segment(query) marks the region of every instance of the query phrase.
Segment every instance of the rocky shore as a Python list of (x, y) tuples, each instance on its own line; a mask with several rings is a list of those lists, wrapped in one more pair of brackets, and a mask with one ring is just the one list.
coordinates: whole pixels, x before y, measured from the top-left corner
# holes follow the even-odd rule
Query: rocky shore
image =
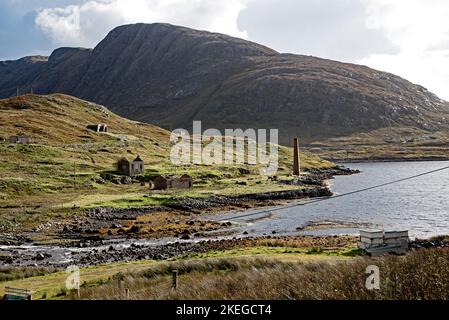
[(322, 197), (327, 197), (332, 196), (332, 192), (326, 187), (318, 187), (311, 189), (299, 189), (283, 191), (260, 193), (231, 196), (216, 196), (205, 199), (189, 198), (184, 198), (170, 204), (165, 205), (172, 209), (189, 211), (202, 210), (221, 207), (234, 206), (242, 205), (255, 202), (274, 201), (291, 200), (307, 198)]
[(264, 237), (253, 237), (216, 240), (205, 240), (198, 242), (177, 242), (154, 246), (134, 243), (125, 247), (115, 244), (108, 244), (101, 242), (86, 242), (77, 246), (80, 248), (62, 247), (57, 252), (41, 251), (36, 246), (36, 251), (30, 250), (26, 251), (18, 249), (10, 250), (7, 255), (0, 255), (0, 265), (15, 266), (34, 266), (45, 267), (49, 266), (61, 268), (74, 264), (81, 266), (91, 266), (100, 264), (146, 260), (161, 260), (211, 252), (229, 250), (237, 248), (246, 248), (258, 246), (283, 247), (308, 248), (314, 247), (325, 248), (342, 248), (355, 245), (357, 238), (348, 236), (306, 236), (288, 237), (266, 236)]
[[(321, 197), (331, 197), (332, 193), (324, 182), (336, 175), (346, 175), (358, 172), (342, 167), (337, 167), (329, 170), (314, 171), (302, 177), (287, 182), (293, 186), (290, 190), (238, 195), (223, 196), (214, 196), (207, 198), (197, 198), (183, 197), (163, 206), (149, 207), (121, 208), (102, 207), (86, 210), (84, 214), (75, 216), (62, 223), (55, 223), (50, 226), (37, 226), (32, 232), (18, 236), (10, 235), (0, 236), (0, 244), (5, 246), (36, 245), (31, 239), (30, 235), (38, 234), (47, 228), (54, 235), (56, 243), (49, 248), (65, 248), (69, 249), (88, 248), (93, 250), (70, 250), (71, 259), (85, 265), (89, 265), (119, 261), (126, 261), (146, 259), (165, 259), (186, 254), (207, 252), (211, 250), (223, 248), (234, 241), (205, 241), (195, 244), (193, 239), (215, 239), (215, 236), (207, 236), (208, 231), (226, 230), (232, 224), (213, 221), (204, 221), (194, 217), (203, 212), (220, 212), (232, 209), (248, 209), (254, 207), (277, 205), (290, 200)], [(46, 261), (55, 260), (51, 253), (42, 252), (22, 257), (23, 251), (19, 250), (11, 250), (7, 252), (0, 252), (0, 264), (36, 264), (40, 265)], [(184, 240), (191, 240), (191, 242), (170, 244), (163, 246), (141, 246), (133, 243), (133, 239), (162, 239), (165, 238), (176, 238)], [(104, 249), (98, 249), (104, 246), (105, 241), (133, 244), (126, 249), (118, 250), (113, 246)], [(280, 184), (288, 183), (283, 181), (276, 181)], [(29, 250), (34, 253), (40, 250)]]
[[(105, 241), (87, 241), (78, 243), (76, 247), (68, 245), (59, 247), (60, 251), (42, 251), (37, 245), (34, 250), (12, 249), (5, 254), (0, 255), (0, 266), (31, 266), (63, 268), (69, 265), (88, 266), (111, 263), (145, 260), (164, 260), (189, 256), (211, 252), (230, 250), (238, 248), (248, 248), (262, 246), (275, 247), (312, 248), (319, 248), (319, 250), (335, 250), (347, 248), (355, 248), (358, 238), (354, 236), (315, 236), (302, 235), (298, 236), (275, 236), (232, 238), (227, 239), (180, 242), (176, 242), (158, 245), (132, 243), (126, 246), (122, 244), (109, 244)], [(449, 247), (449, 236), (442, 236), (429, 239), (418, 239), (411, 241), (409, 246), (410, 250), (423, 250), (433, 248), (442, 248)]]
[[(76, 241), (85, 241), (89, 240), (96, 241), (113, 238), (126, 238), (139, 237), (158, 238), (167, 236), (188, 238), (186, 230), (191, 228), (189, 216), (206, 212), (210, 213), (231, 210), (238, 210), (283, 204), (287, 201), (300, 199), (333, 196), (325, 181), (339, 175), (349, 175), (359, 172), (340, 166), (324, 170), (312, 170), (306, 175), (286, 181), (273, 177), (274, 181), (281, 185), (292, 185), (291, 190), (235, 195), (226, 196), (220, 195), (203, 198), (182, 197), (162, 206), (121, 208), (99, 207), (87, 210), (82, 214), (78, 214), (62, 222), (51, 222), (36, 226), (31, 230), (22, 234), (0, 233), (0, 245), (18, 245), (32, 242), (37, 238), (41, 239), (50, 237), (50, 240)], [(206, 231), (211, 231), (227, 227), (211, 222), (195, 227), (199, 234)], [(145, 229), (145, 223), (153, 223), (153, 227)], [(144, 216), (151, 216), (156, 218), (142, 221)], [(171, 225), (164, 229), (162, 224)], [(143, 233), (139, 231), (147, 230)]]
[(412, 249), (423, 249), (436, 248), (440, 248), (449, 247), (449, 236), (436, 236), (438, 237), (433, 237), (429, 239), (416, 239), (410, 243), (409, 247)]

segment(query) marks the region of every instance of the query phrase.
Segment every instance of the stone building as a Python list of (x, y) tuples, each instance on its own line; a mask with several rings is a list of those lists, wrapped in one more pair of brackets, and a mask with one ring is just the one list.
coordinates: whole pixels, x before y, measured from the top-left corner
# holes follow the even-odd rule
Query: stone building
[(9, 138), (9, 142), (15, 144), (30, 144), (31, 142), (31, 138), (29, 136), (21, 135), (14, 135), (16, 136), (12, 136)]
[(178, 189), (188, 189), (192, 187), (193, 187), (193, 178), (190, 176), (185, 174), (179, 177), (173, 177), (173, 178), (171, 182), (171, 188)]
[(193, 187), (193, 178), (187, 174), (180, 176), (165, 176), (159, 175), (152, 178), (150, 182), (150, 186), (155, 190), (164, 190), (173, 188), (174, 189), (188, 189)]
[(150, 180), (150, 187), (155, 190), (164, 190), (169, 188), (170, 182), (170, 177), (162, 176), (163, 175), (159, 175), (154, 177)]
[(96, 124), (94, 125), (87, 125), (87, 127), (86, 128), (92, 131), (99, 132), (108, 132), (108, 126), (105, 124)]
[(120, 159), (117, 163), (117, 170), (119, 174), (132, 177), (141, 174), (143, 174), (145, 170), (144, 165), (144, 161), (139, 157), (141, 156), (137, 156), (133, 161), (129, 161), (128, 159), (124, 158)]

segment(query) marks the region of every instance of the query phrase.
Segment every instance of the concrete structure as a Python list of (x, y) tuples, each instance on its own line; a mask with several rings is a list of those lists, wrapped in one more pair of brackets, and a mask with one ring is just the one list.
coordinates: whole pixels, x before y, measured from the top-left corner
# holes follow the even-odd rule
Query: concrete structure
[(293, 156), (294, 160), (293, 167), (293, 175), (295, 176), (299, 176), (300, 174), (300, 166), (299, 147), (299, 140), (298, 138), (294, 138)]
[(385, 232), (382, 230), (360, 230), (360, 237), (358, 245), (359, 248), (364, 250), (367, 253), (373, 256), (391, 253), (400, 254), (404, 254), (408, 249), (409, 238), (408, 235), (408, 231), (389, 231)]
[(132, 161), (127, 160), (129, 159), (124, 158), (120, 159), (117, 163), (117, 169), (118, 173), (125, 176), (129, 176), (131, 177), (144, 173), (145, 170), (144, 165), (144, 161), (138, 156)]
[(174, 189), (188, 189), (193, 187), (193, 179), (190, 175), (174, 176), (166, 176), (158, 175), (151, 179), (150, 185), (153, 190), (164, 190), (173, 188)]
[(88, 125), (86, 128), (92, 131), (99, 132), (108, 132), (108, 126), (105, 124), (98, 124), (94, 125)]
[(30, 144), (31, 142), (31, 138), (27, 136), (23, 135), (15, 135), (17, 136), (12, 136), (9, 138), (9, 142), (15, 144)]

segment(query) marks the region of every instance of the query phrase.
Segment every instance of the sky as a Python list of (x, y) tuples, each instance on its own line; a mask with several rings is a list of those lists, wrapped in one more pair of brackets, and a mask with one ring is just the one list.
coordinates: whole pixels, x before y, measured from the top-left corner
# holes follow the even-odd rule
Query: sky
[(35, 54), (48, 55), (56, 48), (63, 46), (84, 47), (94, 47), (113, 28), (120, 25), (139, 22), (163, 22), (232, 35), (266, 45), (280, 52), (303, 54), (360, 64), (396, 74), (425, 87), (444, 99), (449, 100), (449, 1), (445, 0), (0, 0), (0, 60), (7, 60)]

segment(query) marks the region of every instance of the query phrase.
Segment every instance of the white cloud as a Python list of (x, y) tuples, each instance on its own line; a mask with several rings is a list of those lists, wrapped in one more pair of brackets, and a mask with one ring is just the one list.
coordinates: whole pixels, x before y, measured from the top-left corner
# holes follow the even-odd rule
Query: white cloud
[(393, 1), (383, 0), (366, 0), (368, 16), (367, 25), (371, 28), (383, 31), (388, 39), (401, 50), (395, 54), (373, 54), (356, 61), (363, 64), (399, 75), (413, 82), (423, 85), (443, 98), (449, 101), (449, 25), (446, 20), (449, 15), (449, 3), (445, 0), (430, 0), (426, 1), (414, 0), (397, 0)]
[(146, 23), (163, 22), (232, 35), (246, 39), (246, 33), (238, 30), (237, 23), (238, 16), (244, 5), (241, 0), (212, 1), (208, 0), (132, 0), (92, 0), (76, 5), (71, 5), (59, 8), (47, 8), (39, 10), (35, 23), (47, 34), (51, 37), (56, 45), (80, 46), (93, 47), (113, 28), (122, 24), (142, 22)]
[(351, 62), (358, 58), (362, 58), (374, 53), (378, 54), (393, 53), (397, 51), (396, 47), (385, 36), (383, 32), (367, 26), (368, 13), (366, 11), (366, 4), (364, 0), (255, 0), (246, 2), (246, 8), (242, 10), (238, 21), (241, 28), (247, 31), (250, 39), (267, 45), (281, 52), (290, 52), (317, 56), (332, 59)]
[(266, 44), (281, 52), (292, 52), (302, 54), (309, 54), (331, 59), (364, 64), (374, 68), (394, 73), (416, 83), (423, 85), (443, 98), (449, 100), (449, 24), (447, 20), (449, 16), (449, 2), (445, 0), (287, 0), (280, 1), (271, 0), (248, 0), (246, 8), (241, 12), (238, 22), (241, 28), (248, 32), (248, 37), (252, 40)]
[(83, 0), (63, 0), (59, 8), (47, 7), (38, 11), (36, 24), (58, 45), (94, 47), (112, 28), (122, 24), (140, 22), (165, 22), (200, 29), (218, 32), (252, 40), (271, 46), (276, 50), (302, 54), (311, 54), (328, 58), (363, 64), (396, 74), (426, 87), (448, 101), (449, 91), (446, 87), (449, 83), (449, 25), (446, 20), (449, 15), (449, 2), (444, 0), (282, 0)]

